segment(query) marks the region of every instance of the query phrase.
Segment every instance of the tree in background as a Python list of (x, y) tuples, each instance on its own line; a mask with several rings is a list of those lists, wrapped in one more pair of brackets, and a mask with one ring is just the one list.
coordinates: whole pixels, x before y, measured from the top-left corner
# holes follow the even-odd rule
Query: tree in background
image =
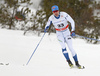
[(64, 11), (71, 15), (73, 19), (74, 19), (77, 26), (84, 26), (84, 27), (88, 25), (86, 23), (93, 20), (93, 16), (92, 18), (93, 14), (91, 7), (90, 9), (89, 6), (91, 3), (90, 1), (86, 2), (88, 1), (84, 2), (86, 1), (72, 0), (48, 0), (50, 1), (46, 0), (42, 0), (41, 5), (42, 7), (46, 13), (46, 21), (51, 14), (52, 14), (51, 7), (54, 5), (58, 5), (60, 10), (60, 11)]
[[(31, 14), (28, 13), (32, 11), (27, 7), (33, 3), (30, 3), (31, 0), (4, 0), (5, 4), (0, 4), (0, 22), (2, 25), (2, 27), (5, 27), (10, 29), (15, 28), (18, 22), (19, 24), (17, 25), (19, 25), (24, 28), (20, 28), (18, 27), (18, 29), (29, 30), (44, 30), (44, 28), (46, 24), (47, 20), (52, 13), (51, 8), (54, 5), (58, 5), (60, 10), (60, 11), (64, 11), (71, 15), (74, 20), (75, 20), (76, 28), (75, 32), (80, 35), (98, 39), (100, 35), (100, 29), (99, 31), (100, 25), (100, 18), (99, 18), (96, 16), (94, 16), (94, 11), (95, 9), (100, 10), (100, 3), (97, 4), (96, 2), (92, 2), (91, 0), (41, 0), (39, 9), (37, 11), (35, 15)], [(14, 18), (14, 16), (16, 12), (15, 12), (18, 7), (20, 7), (21, 4), (23, 4), (26, 3), (26, 8), (23, 7), (22, 10), (23, 11), (24, 8), (24, 14), (25, 12), (25, 16), (27, 16), (24, 21), (16, 21)], [(55, 30), (53, 26), (50, 26), (49, 31), (50, 32), (55, 32)], [(27, 27), (24, 25), (28, 25), (28, 27)], [(7, 27), (5, 26), (6, 24), (7, 26)], [(88, 41), (91, 42), (93, 41)], [(95, 41), (94, 43), (96, 43)]]
[[(93, 6), (94, 3), (90, 0), (48, 0), (50, 1), (46, 0), (42, 0), (41, 5), (42, 9), (43, 8), (46, 13), (46, 21), (51, 14), (52, 14), (51, 7), (54, 5), (58, 5), (60, 10), (60, 11), (64, 11), (71, 15), (74, 20), (75, 20), (76, 28), (76, 34), (83, 35), (81, 36), (86, 36), (92, 38), (96, 38), (97, 40), (99, 35), (100, 36), (98, 32), (99, 30), (98, 31), (98, 26), (100, 26), (99, 24), (99, 20), (95, 20), (94, 18), (93, 11), (94, 11)], [(96, 27), (95, 25), (96, 23)]]
[[(16, 25), (15, 22), (16, 20), (14, 19), (14, 16), (15, 16), (17, 8), (20, 7), (21, 4), (25, 4), (26, 3), (26, 6), (31, 5), (32, 3), (30, 3), (30, 0), (4, 0), (4, 3), (3, 3), (0, 5), (1, 6), (0, 9), (1, 9), (1, 12), (0, 12), (0, 22), (2, 24), (2, 27), (5, 27), (10, 29), (15, 28)], [(27, 7), (25, 9), (24, 8), (25, 6), (21, 9), (21, 13), (23, 11), (23, 13), (26, 15), (28, 14), (28, 12), (30, 12), (29, 8)], [(28, 22), (28, 20), (25, 21), (26, 24)], [(23, 10), (24, 9), (24, 10)]]

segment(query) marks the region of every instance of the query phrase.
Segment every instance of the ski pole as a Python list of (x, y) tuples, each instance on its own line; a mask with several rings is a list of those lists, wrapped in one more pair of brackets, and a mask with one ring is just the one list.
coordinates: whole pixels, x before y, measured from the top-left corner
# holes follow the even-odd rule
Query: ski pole
[(92, 38), (85, 37), (85, 36), (76, 35), (74, 36), (84, 38), (97, 41), (100, 41), (100, 40)]
[(28, 64), (30, 61), (32, 57), (39, 45), (43, 38), (45, 34), (46, 33), (44, 33), (41, 39), (37, 45), (35, 49), (29, 59), (26, 65), (28, 65)]

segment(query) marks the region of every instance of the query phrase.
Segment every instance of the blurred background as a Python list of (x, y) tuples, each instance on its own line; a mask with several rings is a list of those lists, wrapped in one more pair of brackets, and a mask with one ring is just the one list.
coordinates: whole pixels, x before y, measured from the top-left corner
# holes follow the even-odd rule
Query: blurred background
[[(99, 39), (100, 37), (100, 5), (100, 0), (0, 0), (0, 28), (4, 28), (14, 30), (25, 30), (24, 35), (28, 32), (27, 31), (35, 32), (34, 31), (38, 33), (38, 35), (42, 32), (43, 32), (47, 21), (49, 17), (52, 13), (51, 8), (53, 5), (58, 5), (61, 12), (62, 11), (63, 11), (67, 13), (74, 19), (75, 23), (76, 27), (75, 25), (76, 31), (75, 29), (76, 34), (84, 36), (91, 38)], [(56, 33), (55, 32), (54, 26), (51, 26), (49, 29), (49, 35), (52, 32)], [(87, 42), (96, 44), (97, 42), (98, 41), (87, 40)], [(69, 28), (71, 28), (70, 26)]]

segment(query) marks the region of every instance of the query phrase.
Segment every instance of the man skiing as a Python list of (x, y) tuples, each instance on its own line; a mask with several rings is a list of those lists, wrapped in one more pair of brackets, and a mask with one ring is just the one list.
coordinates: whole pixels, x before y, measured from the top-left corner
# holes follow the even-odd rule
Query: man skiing
[[(76, 65), (80, 70), (82, 67), (79, 63), (78, 60), (77, 55), (74, 49), (73, 50), (72, 41), (72, 37), (75, 36), (75, 23), (73, 19), (72, 19), (70, 15), (69, 15), (65, 12), (59, 12), (59, 7), (56, 5), (52, 6), (51, 10), (52, 8), (53, 15), (50, 16), (46, 25), (45, 28), (44, 32), (47, 32), (47, 30), (51, 24), (51, 22), (54, 26), (55, 27), (58, 40), (62, 48), (62, 52), (68, 63), (70, 67), (73, 67), (73, 64), (70, 59), (67, 51), (65, 43), (67, 43), (69, 50), (70, 50)], [(69, 21), (71, 24), (71, 34), (68, 27), (69, 26), (68, 23)]]

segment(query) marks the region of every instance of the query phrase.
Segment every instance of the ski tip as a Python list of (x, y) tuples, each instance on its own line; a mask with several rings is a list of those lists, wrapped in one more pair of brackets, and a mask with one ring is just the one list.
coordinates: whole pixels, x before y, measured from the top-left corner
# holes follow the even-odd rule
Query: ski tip
[(78, 69), (85, 69), (85, 67), (84, 66), (80, 66), (82, 67)]
[(84, 65), (83, 68), (84, 69), (85, 69)]

